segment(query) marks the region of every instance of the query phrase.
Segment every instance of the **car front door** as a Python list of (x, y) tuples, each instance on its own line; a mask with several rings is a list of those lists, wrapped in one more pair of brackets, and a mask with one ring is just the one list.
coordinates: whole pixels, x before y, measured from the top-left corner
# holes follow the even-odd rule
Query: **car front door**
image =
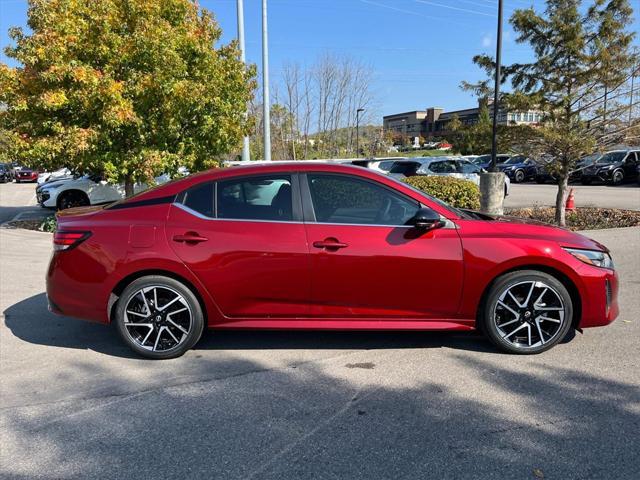
[(638, 157), (639, 152), (631, 151), (627, 156), (624, 162), (625, 178), (635, 178), (637, 173)]
[(235, 177), (231, 179), (199, 184), (180, 194), (171, 208), (166, 227), (167, 239), (178, 256), (206, 287), (224, 316), (235, 318), (284, 318), (308, 315), (310, 295), (310, 279), (309, 256), (298, 191), (294, 176), (288, 173), (268, 175)]
[(349, 175), (321, 173), (308, 173), (300, 176), (308, 244), (311, 250), (312, 290), (311, 314), (316, 317), (409, 319), (449, 318), (457, 312), (462, 288), (463, 268), (461, 241), (453, 224), (449, 220), (445, 227), (422, 233), (407, 224), (420, 207), (420, 203), (381, 183)]

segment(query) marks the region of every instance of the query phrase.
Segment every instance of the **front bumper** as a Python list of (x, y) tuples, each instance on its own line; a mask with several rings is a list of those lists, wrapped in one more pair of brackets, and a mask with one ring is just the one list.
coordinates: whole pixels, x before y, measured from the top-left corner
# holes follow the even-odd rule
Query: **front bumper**
[(583, 171), (581, 175), (581, 179), (586, 180), (599, 180), (605, 182), (609, 181), (612, 177), (613, 169), (609, 170), (589, 171)]
[(588, 328), (608, 325), (614, 321), (619, 314), (618, 294), (619, 290), (619, 279), (616, 271), (592, 266), (584, 264), (577, 272), (580, 276), (582, 281), (581, 295), (582, 305), (582, 314), (578, 326), (582, 328)]

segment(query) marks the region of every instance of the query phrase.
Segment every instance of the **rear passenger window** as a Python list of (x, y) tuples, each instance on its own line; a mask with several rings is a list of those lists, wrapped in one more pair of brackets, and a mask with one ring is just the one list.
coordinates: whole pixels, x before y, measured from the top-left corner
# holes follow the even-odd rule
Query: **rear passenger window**
[(214, 217), (213, 199), (214, 197), (213, 191), (214, 183), (205, 183), (203, 184), (197, 185), (187, 190), (180, 195), (178, 202), (198, 213), (207, 217), (212, 218)]
[(291, 177), (287, 175), (276, 175), (278, 176), (248, 177), (218, 182), (217, 189), (217, 218), (226, 219), (263, 220), (280, 221), (293, 221)]

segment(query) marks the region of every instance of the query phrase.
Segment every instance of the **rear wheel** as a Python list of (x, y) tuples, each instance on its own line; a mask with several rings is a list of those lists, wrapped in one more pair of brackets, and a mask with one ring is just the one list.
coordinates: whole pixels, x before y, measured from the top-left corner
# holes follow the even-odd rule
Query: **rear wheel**
[(146, 276), (133, 281), (123, 292), (117, 304), (114, 320), (121, 336), (127, 345), (140, 355), (154, 359), (166, 359), (178, 357), (194, 346), (201, 337), (204, 327), (204, 316), (198, 300), (190, 289), (177, 280), (162, 276)]
[(57, 201), (57, 206), (59, 210), (77, 207), (90, 205), (89, 199), (85, 193), (77, 190), (73, 190), (71, 191), (63, 192), (60, 196)]
[(499, 278), (491, 288), (482, 312), (481, 321), (483, 330), (491, 342), (505, 352), (521, 354), (534, 354), (548, 350), (562, 340), (567, 334), (572, 325), (573, 307), (571, 298), (565, 286), (555, 278), (547, 273), (530, 270), (511, 272)]

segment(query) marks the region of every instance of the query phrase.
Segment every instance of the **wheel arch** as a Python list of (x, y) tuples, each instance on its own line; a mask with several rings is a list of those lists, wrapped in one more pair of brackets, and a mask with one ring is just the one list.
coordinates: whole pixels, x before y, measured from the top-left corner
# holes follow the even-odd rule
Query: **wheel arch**
[[(491, 288), (499, 278), (506, 274), (511, 273), (516, 271), (531, 270), (543, 272), (548, 274), (555, 278), (563, 284), (567, 290), (571, 298), (574, 312), (572, 320), (572, 324), (573, 328), (578, 329), (582, 315), (582, 299), (577, 285), (572, 279), (560, 270), (548, 265), (538, 264), (525, 264), (511, 267), (499, 272), (488, 282), (483, 291), (478, 304), (476, 315), (477, 320), (483, 313), (485, 303)], [(479, 326), (481, 322), (476, 321), (476, 325)]]
[(86, 198), (90, 205), (92, 203), (91, 202), (88, 194), (84, 191), (80, 189), (76, 188), (72, 188), (61, 191), (57, 194), (56, 199), (56, 207), (59, 208), (60, 201), (64, 196), (69, 194), (72, 193), (76, 193), (80, 194)]
[(114, 287), (111, 292), (109, 299), (108, 307), (107, 311), (109, 324), (111, 321), (119, 298), (126, 287), (132, 282), (142, 277), (156, 275), (171, 278), (185, 285), (194, 295), (198, 301), (205, 317), (205, 326), (208, 325), (209, 309), (206, 302), (198, 288), (189, 280), (183, 276), (169, 270), (159, 269), (143, 269), (131, 273), (121, 279)]

